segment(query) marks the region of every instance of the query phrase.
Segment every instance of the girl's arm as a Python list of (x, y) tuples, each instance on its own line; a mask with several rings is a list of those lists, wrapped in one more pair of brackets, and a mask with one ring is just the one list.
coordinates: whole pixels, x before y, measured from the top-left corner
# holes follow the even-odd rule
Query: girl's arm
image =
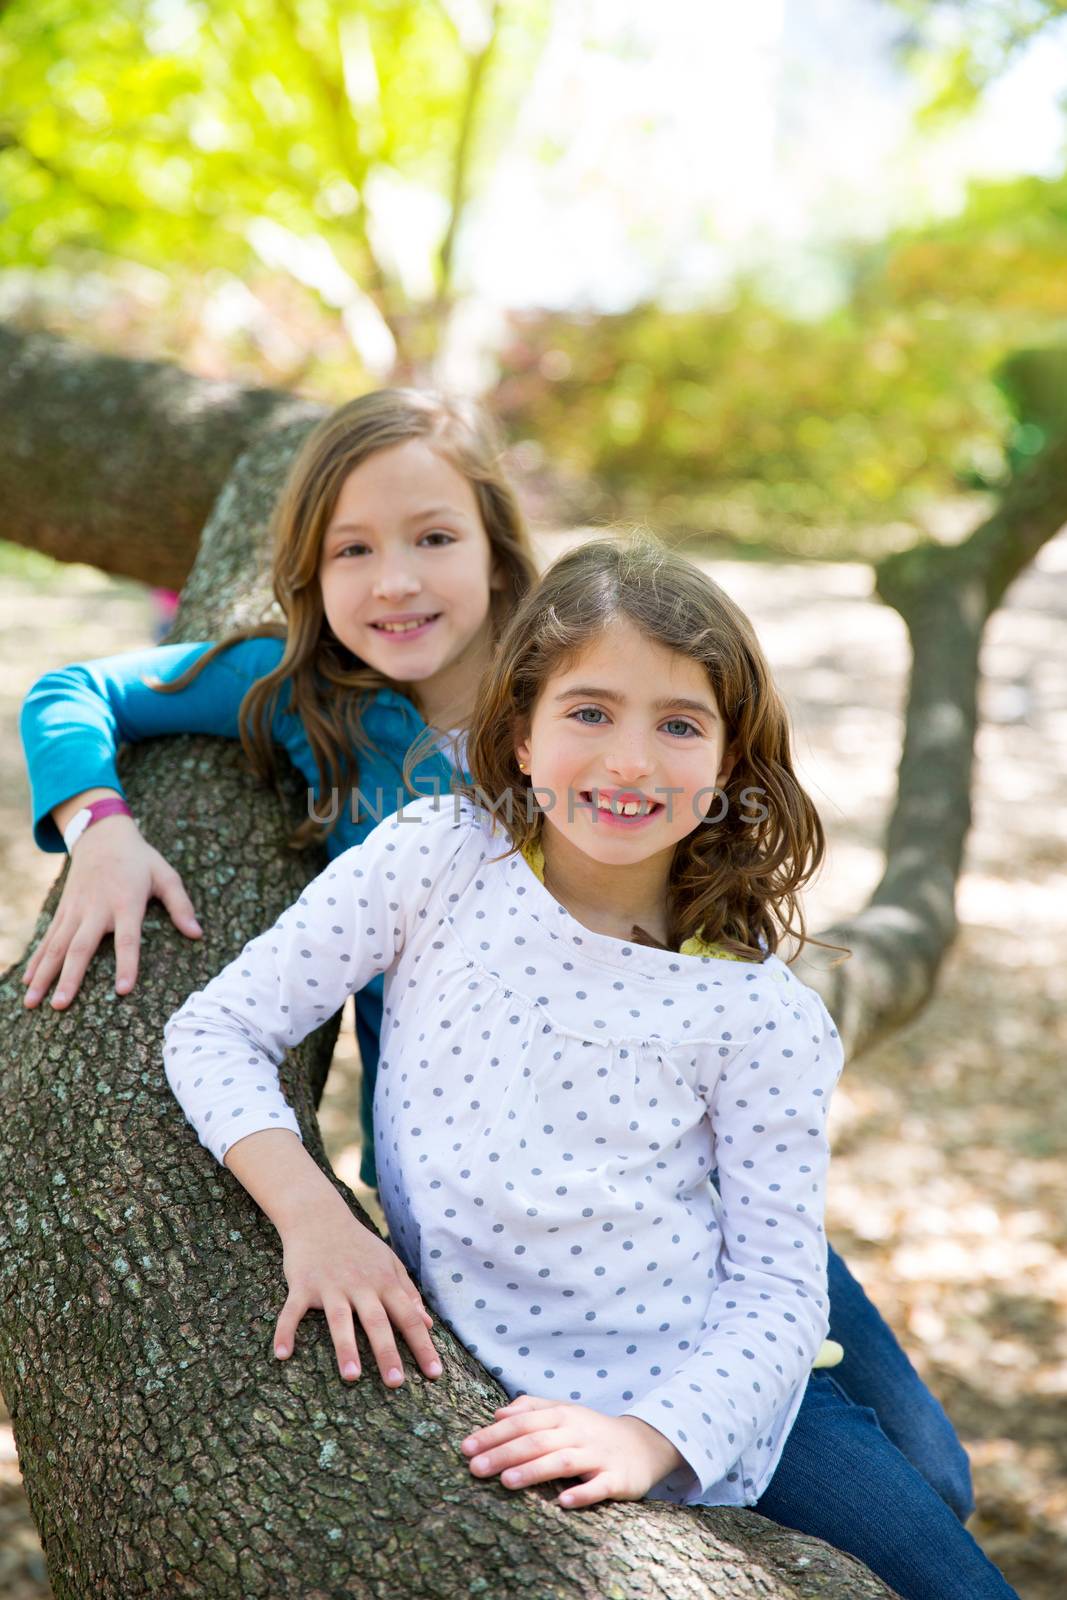
[(203, 1143), (232, 1170), (274, 1222), (282, 1238), (289, 1296), (276, 1328), (276, 1349), (290, 1353), (298, 1321), (311, 1306), (325, 1309), (343, 1375), (356, 1360), (352, 1311), (359, 1315), (387, 1382), (400, 1366), (390, 1325), (400, 1327), (425, 1372), (432, 1376), (436, 1357), (426, 1332), (426, 1313), (405, 1269), (380, 1238), (357, 1223), (336, 1191), (299, 1142), (299, 1124), (280, 1090), (277, 1070), (286, 1052), (337, 1011), (347, 996), (393, 965), (463, 839), (446, 808), (436, 814), (428, 800), (409, 807), (405, 820), (386, 819), (361, 844), (336, 859), (266, 933), (253, 940), (203, 991), (194, 993), (167, 1025), (164, 1057), (168, 1081)]
[[(123, 794), (115, 765), (120, 744), (163, 734), (202, 732), (237, 738), (239, 705), (251, 684), (276, 664), (282, 645), (278, 639), (244, 641), (219, 655), (190, 685), (174, 694), (158, 693), (145, 680), (177, 678), (211, 646), (204, 644), (167, 646), (67, 667), (45, 675), (34, 685), (23, 706), (20, 725), (31, 785), (35, 836), (42, 849), (62, 851), (62, 831), (77, 811), (97, 798)], [(195, 938), (201, 931), (178, 873), (143, 838), (131, 818), (112, 817), (95, 824), (78, 840), (59, 907), (24, 974), (27, 1006), (36, 1006), (59, 974), (52, 1005), (60, 1010), (75, 997), (92, 955), (107, 932), (116, 934), (116, 992), (127, 993), (136, 980), (144, 908), (153, 895), (163, 901), (180, 931)]]

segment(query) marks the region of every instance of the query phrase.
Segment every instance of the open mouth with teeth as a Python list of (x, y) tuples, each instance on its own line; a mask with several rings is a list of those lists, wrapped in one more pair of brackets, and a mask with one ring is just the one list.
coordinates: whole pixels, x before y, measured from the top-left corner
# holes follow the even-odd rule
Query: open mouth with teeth
[(436, 621), (441, 614), (437, 613), (410, 619), (403, 622), (372, 622), (370, 625), (374, 630), (386, 635), (395, 637), (415, 634), (423, 631), (430, 625)]
[(627, 796), (623, 799), (598, 791), (584, 791), (579, 794), (582, 801), (596, 806), (596, 821), (602, 817), (606, 820), (629, 823), (646, 821), (664, 809), (662, 804), (644, 797)]

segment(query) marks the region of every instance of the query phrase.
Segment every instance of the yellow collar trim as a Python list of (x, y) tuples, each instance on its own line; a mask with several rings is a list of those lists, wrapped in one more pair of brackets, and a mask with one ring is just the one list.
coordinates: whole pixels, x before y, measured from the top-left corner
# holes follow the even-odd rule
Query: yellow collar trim
[[(704, 940), (699, 933), (682, 942), (678, 953), (689, 956), (714, 958), (739, 961), (743, 958), (719, 945)], [(543, 850), (539, 842), (533, 841), (524, 848), (522, 853), (527, 864), (541, 883), (544, 884), (545, 871)]]

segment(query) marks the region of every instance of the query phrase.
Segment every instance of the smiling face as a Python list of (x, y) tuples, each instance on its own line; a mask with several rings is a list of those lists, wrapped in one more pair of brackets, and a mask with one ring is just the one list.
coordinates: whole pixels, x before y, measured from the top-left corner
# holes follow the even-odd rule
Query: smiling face
[(452, 727), (466, 715), (491, 650), (490, 594), (500, 584), (472, 485), (423, 439), (414, 439), (375, 452), (348, 473), (322, 543), (319, 573), (325, 616), (334, 634), (355, 656), (393, 681), (409, 687), (428, 722), (439, 727)]
[[(613, 621), (597, 639), (544, 683), (528, 726), (516, 743), (516, 754), (545, 807), (544, 845), (547, 859), (550, 850), (576, 851), (603, 866), (627, 866), (659, 857), (668, 869), (675, 847), (716, 804), (713, 788), (726, 782), (732, 764), (726, 749), (727, 733), (705, 668), (699, 663), (646, 637), (630, 621)], [(556, 798), (548, 805), (545, 789)]]

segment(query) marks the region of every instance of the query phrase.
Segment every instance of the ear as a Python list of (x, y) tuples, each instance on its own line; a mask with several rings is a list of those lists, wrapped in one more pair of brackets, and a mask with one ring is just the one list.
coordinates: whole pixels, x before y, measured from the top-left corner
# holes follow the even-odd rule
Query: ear
[(496, 559), (492, 564), (489, 585), (490, 590), (499, 592), (506, 590), (509, 586), (508, 577), (503, 565)]
[(519, 764), (529, 767), (531, 763), (531, 755), (528, 734), (528, 729), (516, 728), (514, 736), (515, 740), (514, 745), (515, 758)]
[(727, 746), (723, 756), (719, 772), (716, 778), (716, 787), (724, 788), (729, 779), (737, 760), (737, 754), (732, 746)]

